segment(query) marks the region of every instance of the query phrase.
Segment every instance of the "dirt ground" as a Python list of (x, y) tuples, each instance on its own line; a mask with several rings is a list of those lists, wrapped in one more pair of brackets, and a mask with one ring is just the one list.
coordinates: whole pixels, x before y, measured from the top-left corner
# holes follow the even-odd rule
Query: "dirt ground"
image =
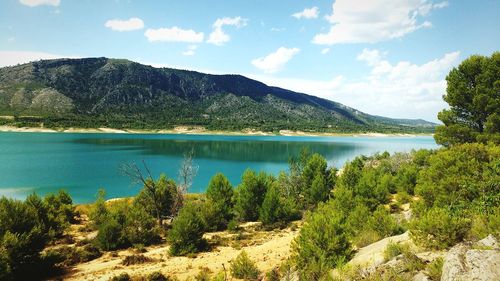
[(267, 231), (261, 230), (258, 223), (247, 223), (240, 226), (242, 230), (236, 233), (222, 232), (206, 233), (204, 237), (213, 245), (211, 251), (199, 253), (194, 257), (172, 257), (168, 255), (169, 247), (165, 243), (158, 245), (147, 247), (143, 255), (152, 259), (152, 262), (126, 266), (121, 263), (126, 256), (137, 254), (134, 249), (130, 249), (106, 253), (101, 257), (86, 263), (78, 264), (67, 274), (63, 276), (64, 280), (107, 280), (126, 271), (130, 276), (139, 275), (147, 275), (158, 270), (166, 276), (177, 277), (180, 281), (195, 277), (201, 270), (209, 271), (213, 276), (225, 268), (229, 276), (230, 263), (242, 250), (246, 251), (250, 258), (254, 261), (261, 272), (266, 272), (279, 265), (289, 257), (292, 241), (298, 234), (300, 222), (294, 222), (287, 228), (279, 230)]

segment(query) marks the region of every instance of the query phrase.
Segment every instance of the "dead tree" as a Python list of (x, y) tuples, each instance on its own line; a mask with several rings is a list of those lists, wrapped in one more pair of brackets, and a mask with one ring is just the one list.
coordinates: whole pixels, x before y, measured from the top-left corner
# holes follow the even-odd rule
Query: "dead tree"
[(174, 205), (172, 213), (177, 215), (177, 213), (183, 205), (185, 195), (191, 186), (193, 182), (193, 180), (197, 173), (199, 167), (195, 164), (193, 160), (194, 152), (192, 149), (190, 152), (184, 153), (184, 157), (179, 169), (178, 174), (177, 197), (174, 201)]

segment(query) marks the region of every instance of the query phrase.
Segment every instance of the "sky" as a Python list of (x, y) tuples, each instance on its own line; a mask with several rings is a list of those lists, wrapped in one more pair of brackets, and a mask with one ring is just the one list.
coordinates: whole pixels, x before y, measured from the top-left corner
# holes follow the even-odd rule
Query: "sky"
[(446, 91), (445, 77), (450, 70), (472, 54), (489, 55), (500, 49), (500, 0), (400, 0), (181, 0), (1, 0), (0, 5), (0, 66), (13, 65), (39, 59), (93, 57), (123, 58), (158, 67), (170, 67), (216, 74), (240, 74), (267, 84), (318, 96), (344, 104), (370, 114), (396, 118), (419, 118), (437, 122), (437, 113), (447, 106), (441, 97)]

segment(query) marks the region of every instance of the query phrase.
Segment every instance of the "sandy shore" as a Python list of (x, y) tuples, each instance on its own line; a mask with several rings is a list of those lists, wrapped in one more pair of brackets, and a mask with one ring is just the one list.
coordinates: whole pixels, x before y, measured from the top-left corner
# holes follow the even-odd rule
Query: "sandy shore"
[(355, 134), (343, 133), (315, 133), (299, 131), (281, 130), (277, 133), (258, 131), (260, 130), (247, 129), (240, 131), (220, 131), (208, 130), (202, 127), (192, 127), (178, 126), (173, 129), (163, 130), (164, 129), (156, 130), (122, 129), (107, 128), (103, 127), (99, 128), (77, 128), (55, 129), (36, 127), (26, 127), (0, 126), (0, 132), (27, 132), (50, 133), (111, 133), (134, 134), (176, 134), (199, 135), (215, 135), (250, 136), (305, 136), (309, 137), (324, 136), (342, 136), (365, 137), (404, 137), (427, 136), (432, 136), (432, 134), (399, 134), (369, 133), (359, 133)]

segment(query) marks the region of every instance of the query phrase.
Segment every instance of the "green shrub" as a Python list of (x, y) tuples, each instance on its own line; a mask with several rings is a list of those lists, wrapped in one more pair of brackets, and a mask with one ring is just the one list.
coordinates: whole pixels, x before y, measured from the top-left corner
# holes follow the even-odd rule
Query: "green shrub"
[(250, 259), (245, 251), (241, 251), (239, 255), (237, 256), (235, 260), (231, 261), (231, 273), (233, 277), (246, 280), (257, 280), (260, 273), (258, 269), (255, 265), (253, 261)]
[(96, 237), (96, 241), (100, 248), (107, 251), (114, 250), (125, 247), (129, 245), (123, 230), (123, 225), (118, 222), (115, 218), (110, 218), (101, 224), (98, 229), (98, 233)]
[(239, 225), (238, 221), (237, 221), (233, 219), (233, 220), (230, 221), (227, 226), (227, 229), (232, 232), (235, 232), (239, 230)]
[(124, 228), (125, 235), (128, 242), (128, 244), (135, 244), (150, 245), (156, 243), (160, 240), (158, 227), (154, 218), (140, 206), (134, 205), (130, 208), (127, 208), (126, 218)]
[(177, 186), (174, 180), (170, 179), (162, 173), (159, 178), (156, 180), (150, 178), (146, 180), (146, 184), (151, 188), (144, 186), (134, 200), (134, 204), (138, 205), (153, 217), (161, 220), (173, 215), (177, 197), (178, 199), (178, 191)]
[(112, 277), (110, 280), (111, 281), (130, 281), (132, 280), (128, 273), (121, 273), (120, 275)]
[(97, 194), (95, 203), (92, 206), (90, 210), (90, 214), (89, 215), (93, 225), (96, 229), (101, 225), (107, 221), (109, 214), (109, 212), (105, 204), (106, 200), (105, 199), (105, 191), (104, 189), (100, 189)]
[(169, 281), (169, 278), (165, 276), (160, 272), (153, 272), (147, 277), (147, 281)]
[[(331, 180), (335, 178), (335, 176), (331, 176), (327, 168), (327, 164), (326, 159), (319, 154), (315, 153), (308, 159), (303, 169), (301, 177), (303, 186), (302, 190), (307, 204), (315, 206), (317, 203), (326, 201), (329, 197), (331, 188), (334, 186)], [(335, 170), (330, 171), (335, 174)]]
[(304, 225), (301, 229), (299, 235), (294, 241), (292, 245), (293, 256), (298, 269), (305, 274), (319, 278), (325, 274), (332, 268), (343, 264), (348, 261), (352, 253), (352, 249), (348, 238), (343, 215), (337, 212), (331, 202), (327, 204), (320, 204), (315, 212), (310, 213), (306, 218)]
[(253, 170), (247, 169), (242, 176), (241, 184), (238, 187), (235, 195), (236, 199), (235, 206), (235, 210), (238, 218), (244, 221), (256, 221), (259, 216), (259, 211), (271, 180), (269, 176), (262, 172), (257, 175)]
[(427, 274), (431, 280), (436, 281), (437, 281), (441, 280), (442, 270), (444, 262), (444, 260), (442, 257), (438, 257), (426, 266), (426, 270)]
[(263, 202), (260, 210), (260, 214), (259, 218), (263, 225), (267, 227), (280, 226), (284, 225), (290, 221), (293, 217), (293, 212), (291, 208), (290, 204), (287, 204), (286, 200), (280, 193), (279, 187), (276, 182), (271, 184), (267, 191)]
[(406, 244), (397, 243), (393, 243), (391, 240), (384, 251), (384, 257), (385, 261), (391, 260), (391, 259), (404, 253), (409, 251), (409, 246)]
[(168, 234), (168, 241), (170, 244), (170, 254), (174, 256), (180, 256), (198, 252), (202, 250), (206, 247), (206, 242), (203, 237), (205, 225), (198, 207), (192, 203), (185, 205), (180, 211), (178, 216), (173, 220), (171, 229)]
[(446, 209), (434, 207), (428, 211), (421, 217), (413, 219), (410, 223), (410, 233), (415, 243), (426, 248), (437, 249), (445, 249), (463, 240), (470, 228), (470, 220), (462, 217), (456, 216)]
[(154, 260), (141, 254), (138, 255), (131, 255), (127, 256), (123, 259), (122, 264), (127, 266), (130, 265), (141, 264), (151, 262)]
[(372, 215), (372, 219), (370, 220), (370, 224), (371, 224), (370, 228), (378, 232), (381, 237), (386, 237), (402, 233), (403, 229), (399, 227), (397, 223), (388, 210), (380, 204)]
[(195, 277), (195, 281), (209, 281), (211, 280), (209, 270), (208, 268), (202, 268)]
[(207, 209), (206, 223), (209, 230), (224, 230), (233, 217), (233, 204), (232, 200), (233, 196), (233, 188), (227, 178), (221, 173), (219, 173), (212, 177), (206, 192), (207, 200)]

